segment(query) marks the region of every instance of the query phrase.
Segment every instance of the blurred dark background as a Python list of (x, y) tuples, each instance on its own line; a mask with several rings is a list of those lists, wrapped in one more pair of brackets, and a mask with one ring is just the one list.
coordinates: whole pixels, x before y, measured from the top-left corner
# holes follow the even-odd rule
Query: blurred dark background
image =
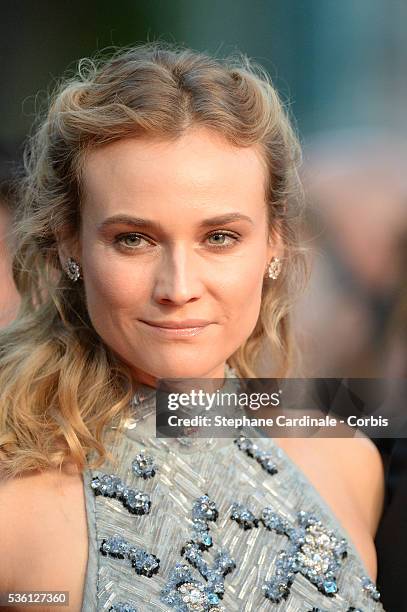
[(55, 2), (27, 0), (3, 0), (1, 4), (1, 74), (3, 95), (0, 104), (2, 121), (1, 137), (11, 144), (23, 137), (29, 127), (38, 91), (46, 91), (68, 66), (73, 66), (77, 59), (112, 45), (125, 45), (144, 40), (160, 38), (181, 42), (193, 47), (222, 55), (237, 48), (263, 63), (274, 79), (279, 90), (290, 104), (304, 136), (344, 128), (387, 128), (398, 133), (406, 130), (405, 102), (407, 91), (406, 77), (407, 47), (406, 33), (407, 5), (403, 0), (343, 0), (339, 2), (332, 0), (232, 0), (197, 2), (186, 0), (119, 0), (114, 3), (106, 0), (75, 0)]
[[(407, 197), (406, 172), (407, 151), (406, 80), (407, 52), (407, 3), (402, 0), (307, 0), (231, 0), (196, 2), (185, 0), (119, 0), (114, 3), (101, 0), (59, 2), (4, 0), (1, 4), (0, 36), (1, 124), (0, 130), (1, 178), (6, 184), (14, 162), (20, 159), (22, 145), (36, 112), (66, 69), (74, 70), (77, 59), (111, 47), (158, 39), (173, 41), (221, 56), (240, 50), (266, 67), (290, 112), (304, 148), (303, 174), (309, 208), (307, 243), (314, 254), (314, 271), (308, 291), (297, 306), (296, 314), (307, 374), (315, 376), (405, 376), (407, 371), (406, 330)], [(0, 325), (12, 320), (18, 302), (9, 272), (5, 238), (12, 213), (12, 201), (3, 188), (0, 236), (1, 262)]]

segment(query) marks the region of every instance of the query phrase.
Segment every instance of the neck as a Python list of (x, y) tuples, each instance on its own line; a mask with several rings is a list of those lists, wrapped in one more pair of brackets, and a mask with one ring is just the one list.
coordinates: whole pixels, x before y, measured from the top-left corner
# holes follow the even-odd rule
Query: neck
[[(152, 375), (137, 369), (138, 368), (133, 368), (135, 383), (143, 385), (152, 388), (157, 388), (160, 380), (163, 380)], [(228, 371), (227, 364), (228, 363), (224, 362), (207, 373), (199, 376), (194, 377), (194, 379), (223, 379), (228, 377)], [(178, 379), (181, 381), (184, 379)]]

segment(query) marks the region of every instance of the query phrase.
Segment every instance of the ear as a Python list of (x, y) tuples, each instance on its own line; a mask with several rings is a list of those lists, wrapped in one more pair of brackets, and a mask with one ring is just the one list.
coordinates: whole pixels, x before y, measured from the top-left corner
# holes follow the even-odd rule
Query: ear
[(282, 237), (278, 229), (270, 231), (268, 238), (267, 249), (267, 267), (273, 257), (277, 257), (281, 260), (284, 255), (284, 245)]
[(56, 235), (57, 246), (59, 258), (62, 269), (65, 269), (67, 260), (72, 257), (79, 264), (81, 264), (81, 248), (80, 239), (72, 234), (65, 230), (60, 230)]

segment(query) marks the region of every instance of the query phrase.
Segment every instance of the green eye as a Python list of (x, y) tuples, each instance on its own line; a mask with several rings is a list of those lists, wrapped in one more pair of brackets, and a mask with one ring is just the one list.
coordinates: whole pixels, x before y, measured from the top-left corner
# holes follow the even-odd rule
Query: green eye
[(121, 239), (122, 244), (125, 244), (126, 246), (130, 246), (130, 247), (138, 245), (140, 240), (140, 237), (136, 235), (128, 234), (130, 235), (123, 236)]
[[(213, 246), (226, 247), (231, 246), (236, 242), (238, 241), (238, 237), (224, 232), (216, 232), (208, 237), (208, 239), (218, 238), (212, 243)], [(231, 239), (228, 243), (227, 239)]]
[[(143, 240), (147, 245), (151, 243), (143, 236), (136, 233), (128, 233), (119, 235), (115, 238), (115, 242), (118, 246), (118, 247), (128, 251), (131, 250), (138, 250), (143, 247)], [(210, 246), (214, 248), (224, 249), (232, 247), (239, 241), (239, 236), (234, 235), (226, 232), (215, 232), (206, 238), (211, 241)]]
[(126, 234), (121, 234), (115, 238), (115, 242), (118, 246), (128, 250), (132, 249), (133, 250), (140, 247), (141, 243), (144, 240), (146, 243), (146, 239), (138, 234), (134, 233), (128, 233)]

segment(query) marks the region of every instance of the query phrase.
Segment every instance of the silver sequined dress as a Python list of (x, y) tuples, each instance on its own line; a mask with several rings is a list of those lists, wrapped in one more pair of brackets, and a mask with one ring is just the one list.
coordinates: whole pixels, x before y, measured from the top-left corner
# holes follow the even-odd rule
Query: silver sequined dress
[[(348, 535), (310, 482), (271, 438), (252, 437), (253, 431), (244, 430), (244, 437), (202, 439), (170, 439), (155, 437), (155, 391), (143, 385), (135, 398), (134, 417), (128, 421), (125, 432), (110, 449), (119, 459), (119, 467), (114, 470), (108, 462), (96, 470), (86, 470), (83, 475), (89, 539), (89, 553), (81, 612), (105, 611), (120, 612), (261, 612), (383, 611), (375, 585), (369, 580), (363, 563)], [(227, 365), (226, 376), (232, 380), (235, 374)]]

